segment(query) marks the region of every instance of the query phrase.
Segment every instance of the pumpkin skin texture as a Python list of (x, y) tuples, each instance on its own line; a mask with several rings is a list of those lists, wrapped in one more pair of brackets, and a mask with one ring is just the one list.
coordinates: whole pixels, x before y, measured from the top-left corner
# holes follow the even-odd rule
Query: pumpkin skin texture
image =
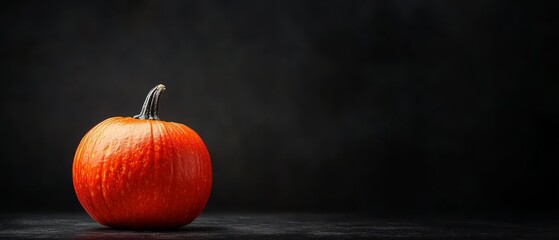
[(103, 121), (86, 133), (77, 148), (73, 164), (73, 181), (76, 194), (81, 204), (89, 215), (100, 224), (116, 228), (145, 229), (159, 229), (176, 228), (189, 224), (202, 212), (209, 198), (212, 185), (212, 172), (209, 152), (199, 135), (193, 130), (183, 124), (152, 119), (138, 119), (130, 117), (113, 117)]

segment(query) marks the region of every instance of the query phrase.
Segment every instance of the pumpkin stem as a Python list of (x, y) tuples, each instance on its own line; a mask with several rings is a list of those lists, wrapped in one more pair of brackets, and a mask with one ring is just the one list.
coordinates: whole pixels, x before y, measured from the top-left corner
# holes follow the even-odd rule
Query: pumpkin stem
[(133, 118), (138, 119), (142, 119), (159, 120), (159, 117), (157, 116), (159, 104), (159, 100), (161, 92), (165, 90), (165, 86), (161, 84), (159, 84), (148, 92), (148, 93), (142, 108), (140, 114), (134, 116)]

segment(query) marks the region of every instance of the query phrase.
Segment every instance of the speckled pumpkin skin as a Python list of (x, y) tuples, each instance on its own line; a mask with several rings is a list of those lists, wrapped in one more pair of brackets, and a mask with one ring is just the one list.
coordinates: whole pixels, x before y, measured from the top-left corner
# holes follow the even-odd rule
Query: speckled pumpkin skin
[(73, 165), (73, 183), (79, 201), (89, 215), (100, 224), (117, 228), (153, 229), (176, 228), (190, 223), (202, 212), (208, 200), (212, 185), (212, 173), (210, 155), (204, 143), (197, 133), (183, 124), (154, 120), (137, 119), (129, 117), (112, 117), (93, 127), (82, 139), (75, 154)]

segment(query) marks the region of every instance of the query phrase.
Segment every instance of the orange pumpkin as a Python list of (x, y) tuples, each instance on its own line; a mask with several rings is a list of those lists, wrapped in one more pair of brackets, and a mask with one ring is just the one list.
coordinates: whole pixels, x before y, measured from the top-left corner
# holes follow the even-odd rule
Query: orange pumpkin
[(210, 155), (203, 141), (196, 132), (183, 124), (159, 120), (157, 114), (160, 94), (166, 88), (159, 84), (148, 93), (140, 114), (133, 117), (113, 117), (105, 120), (94, 127), (84, 136), (76, 150), (73, 165), (73, 180), (75, 191), (80, 203), (89, 215), (100, 224), (118, 228), (176, 228), (190, 223), (202, 212), (208, 200), (212, 184), (212, 173)]

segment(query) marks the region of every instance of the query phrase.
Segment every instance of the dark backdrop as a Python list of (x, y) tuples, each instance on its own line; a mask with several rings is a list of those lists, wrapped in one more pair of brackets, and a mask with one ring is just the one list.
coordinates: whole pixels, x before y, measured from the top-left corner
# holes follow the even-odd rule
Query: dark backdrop
[(2, 106), (0, 179), (2, 212), (25, 211), (82, 211), (72, 189), (71, 168), (74, 151), (82, 136), (97, 123), (111, 116), (132, 116), (137, 114), (148, 90), (160, 82), (168, 86), (161, 99), (160, 116), (164, 120), (184, 123), (197, 131), (205, 141), (212, 156), (215, 185), (206, 211), (358, 211), (382, 214), (440, 214), (558, 212), (559, 196), (559, 98), (556, 11), (540, 2), (484, 1), (77, 1), (17, 1), (2, 3), (0, 18), (0, 67)]

